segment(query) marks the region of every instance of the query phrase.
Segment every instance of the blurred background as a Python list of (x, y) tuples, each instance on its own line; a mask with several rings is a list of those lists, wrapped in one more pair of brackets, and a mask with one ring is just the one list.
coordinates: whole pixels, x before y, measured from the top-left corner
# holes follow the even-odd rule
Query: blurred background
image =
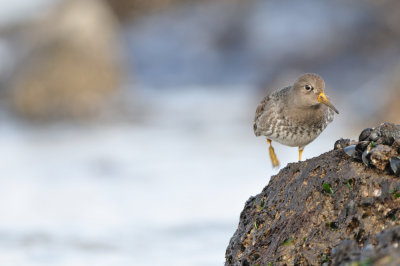
[[(0, 164), (0, 265), (175, 265), (223, 265), (226, 246), (235, 230), (245, 201), (262, 190), (276, 170), (271, 169), (265, 139), (253, 136), (252, 123), (257, 104), (269, 90), (291, 84), (297, 76), (305, 72), (315, 72), (325, 78), (327, 95), (341, 112), (322, 134), (304, 150), (304, 160), (331, 150), (339, 137), (357, 138), (360, 131), (386, 121), (400, 123), (400, 2), (396, 0), (364, 1), (202, 0), (38, 0), (10, 1), (0, 0)], [(298, 158), (297, 149), (274, 144), (282, 167)]]

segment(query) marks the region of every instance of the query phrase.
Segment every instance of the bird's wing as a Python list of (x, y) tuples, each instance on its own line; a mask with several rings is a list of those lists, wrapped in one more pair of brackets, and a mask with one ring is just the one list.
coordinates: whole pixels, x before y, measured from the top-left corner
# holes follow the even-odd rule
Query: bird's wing
[[(269, 122), (275, 118), (272, 116), (276, 116), (276, 104), (277, 100), (287, 93), (290, 88), (290, 86), (283, 88), (275, 91), (263, 98), (263, 99), (258, 106), (256, 110), (253, 127), (255, 135), (258, 136), (262, 134), (267, 136), (273, 133), (271, 130), (272, 128)], [(279, 122), (278, 120), (275, 122)]]
[(254, 120), (255, 124), (257, 122), (259, 118), (266, 109), (266, 107), (268, 104), (270, 100), (270, 96), (268, 95), (269, 96), (265, 96), (262, 101), (261, 101), (257, 107)]
[(253, 127), (254, 131), (254, 133), (258, 136), (260, 135), (259, 130), (261, 130), (261, 128), (259, 128), (260, 119), (261, 117), (270, 106), (271, 104), (271, 95), (267, 95), (269, 96), (265, 96), (262, 101), (261, 101), (257, 107), (255, 115)]

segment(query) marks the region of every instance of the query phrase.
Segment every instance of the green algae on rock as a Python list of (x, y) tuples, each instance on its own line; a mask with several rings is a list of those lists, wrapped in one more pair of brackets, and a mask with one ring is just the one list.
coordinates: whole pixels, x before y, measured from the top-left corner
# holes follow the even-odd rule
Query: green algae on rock
[[(382, 237), (388, 234), (397, 236), (400, 225), (400, 198), (395, 195), (400, 189), (400, 180), (391, 172), (368, 166), (363, 163), (348, 156), (342, 147), (305, 161), (290, 164), (273, 177), (261, 193), (247, 201), (241, 214), (238, 227), (232, 238), (226, 251), (226, 265), (336, 265), (350, 263), (361, 266), (363, 262), (373, 263), (383, 261), (397, 248), (400, 237)], [(386, 139), (377, 138), (375, 143), (387, 145), (385, 140), (395, 143), (396, 133), (387, 131), (384, 135), (390, 137)], [(388, 238), (391, 242), (386, 245), (394, 248), (384, 248)], [(329, 188), (333, 193), (326, 191), (328, 186), (323, 184), (329, 184)], [(263, 208), (258, 207), (262, 201)], [(257, 230), (253, 227), (256, 221)], [(395, 136), (393, 142), (390, 136)], [(385, 131), (390, 127), (384, 126)]]

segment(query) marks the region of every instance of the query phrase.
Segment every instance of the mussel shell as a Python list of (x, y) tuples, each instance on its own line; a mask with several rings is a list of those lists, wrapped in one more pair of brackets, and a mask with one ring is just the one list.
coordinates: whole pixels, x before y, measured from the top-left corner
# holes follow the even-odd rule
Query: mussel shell
[(391, 123), (384, 123), (382, 124), (373, 130), (380, 133), (380, 139), (382, 139), (382, 144), (388, 145), (392, 145), (395, 140), (400, 138), (400, 125), (398, 125)]
[(400, 176), (400, 157), (392, 157), (390, 160), (390, 164), (391, 168), (395, 175), (396, 175)]
[(392, 148), (398, 152), (399, 154), (400, 152), (400, 138), (398, 139), (397, 139), (393, 142), (392, 147)]
[(362, 154), (361, 158), (363, 162), (366, 166), (369, 166), (370, 158), (370, 154), (367, 148)]
[(369, 139), (375, 142), (381, 137), (381, 133), (378, 131), (374, 131), (369, 135)]
[(357, 144), (356, 145), (355, 149), (360, 152), (362, 153), (363, 151), (367, 149), (367, 148), (370, 143), (369, 141), (361, 141)]
[(363, 141), (367, 139), (370, 135), (373, 130), (372, 128), (367, 128), (363, 130), (359, 136), (359, 141)]
[(354, 157), (356, 153), (356, 148), (355, 150), (356, 145), (351, 145), (349, 146), (348, 146), (343, 149), (345, 153), (349, 156), (354, 158)]
[(334, 145), (334, 150), (341, 149), (342, 149), (350, 145), (350, 141), (351, 141), (350, 139), (346, 139), (340, 138), (342, 139), (337, 140)]

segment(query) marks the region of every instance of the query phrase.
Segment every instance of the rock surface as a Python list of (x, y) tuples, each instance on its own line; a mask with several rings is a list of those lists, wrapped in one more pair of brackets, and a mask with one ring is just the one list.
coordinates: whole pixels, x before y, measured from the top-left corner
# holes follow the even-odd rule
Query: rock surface
[[(226, 265), (333, 265), (373, 263), (377, 265), (399, 265), (398, 245), (400, 238), (400, 179), (391, 172), (366, 165), (361, 161), (351, 158), (340, 148), (303, 162), (290, 164), (273, 177), (261, 193), (247, 201), (241, 214), (238, 228), (231, 239), (226, 252)], [(370, 130), (363, 138), (370, 138), (373, 132), (380, 132), (384, 136), (396, 136), (392, 143), (396, 143), (398, 126), (385, 125)], [(343, 141), (348, 144), (355, 141)]]

